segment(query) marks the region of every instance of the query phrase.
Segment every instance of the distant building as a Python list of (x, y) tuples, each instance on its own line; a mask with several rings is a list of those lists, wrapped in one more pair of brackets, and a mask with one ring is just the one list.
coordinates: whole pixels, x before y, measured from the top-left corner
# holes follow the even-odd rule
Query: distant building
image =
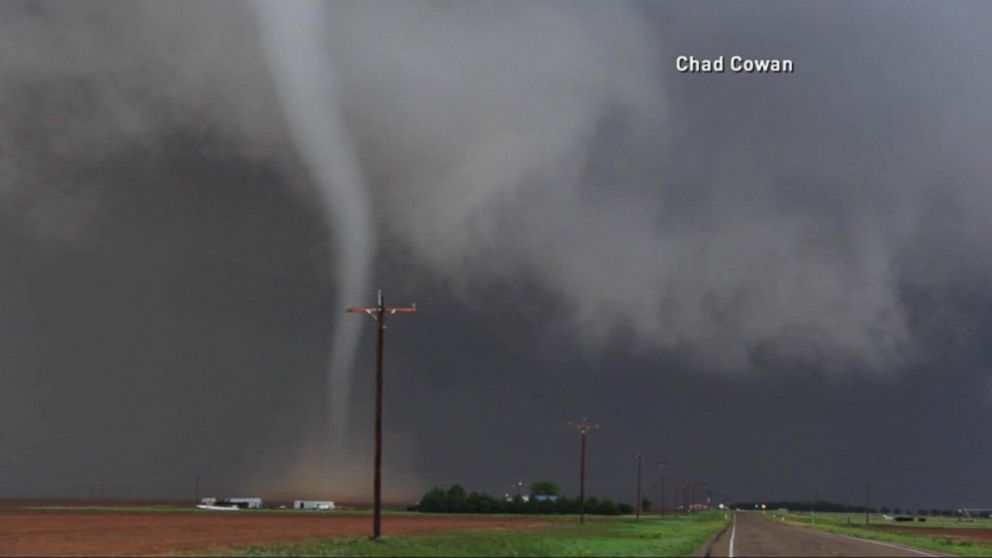
[(263, 501), (261, 498), (249, 497), (247, 498), (228, 498), (227, 502), (240, 508), (255, 509), (261, 509), (263, 505)]
[(293, 505), (293, 509), (308, 510), (330, 511), (335, 509), (335, 503), (331, 501), (299, 500), (295, 500)]
[(264, 501), (260, 498), (224, 498), (206, 497), (201, 499), (201, 505), (225, 507), (235, 507), (245, 509), (261, 509)]
[(512, 495), (508, 493), (504, 495), (505, 502), (513, 502), (518, 496), (522, 502), (527, 503), (530, 499), (530, 495)]

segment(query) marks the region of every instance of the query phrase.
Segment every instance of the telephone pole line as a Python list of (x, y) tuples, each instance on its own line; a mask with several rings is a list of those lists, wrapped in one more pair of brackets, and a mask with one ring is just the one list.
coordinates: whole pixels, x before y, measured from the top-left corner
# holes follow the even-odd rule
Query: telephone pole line
[(375, 397), (374, 458), (374, 510), (372, 539), (378, 539), (381, 535), (381, 476), (382, 442), (383, 379), (383, 355), (384, 335), (386, 316), (398, 313), (413, 313), (417, 310), (415, 304), (408, 307), (386, 307), (384, 301), (381, 288), (377, 295), (377, 305), (368, 307), (346, 307), (346, 313), (364, 313), (373, 317), (377, 323), (376, 365)]
[(584, 524), (585, 484), (586, 460), (586, 436), (588, 432), (599, 428), (598, 424), (587, 423), (584, 418), (581, 422), (577, 423), (568, 422), (569, 426), (579, 431), (581, 435), (581, 454), (580, 477), (580, 523)]

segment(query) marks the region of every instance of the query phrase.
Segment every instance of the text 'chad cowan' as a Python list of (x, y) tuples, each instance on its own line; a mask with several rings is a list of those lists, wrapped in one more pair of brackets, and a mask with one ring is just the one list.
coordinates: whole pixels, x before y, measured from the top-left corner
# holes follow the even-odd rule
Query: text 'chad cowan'
[(676, 69), (681, 73), (724, 73), (727, 66), (733, 73), (794, 73), (794, 62), (790, 59), (752, 59), (736, 55), (729, 57), (729, 65), (725, 66), (725, 56), (714, 58), (697, 58), (693, 56), (680, 55), (676, 59)]

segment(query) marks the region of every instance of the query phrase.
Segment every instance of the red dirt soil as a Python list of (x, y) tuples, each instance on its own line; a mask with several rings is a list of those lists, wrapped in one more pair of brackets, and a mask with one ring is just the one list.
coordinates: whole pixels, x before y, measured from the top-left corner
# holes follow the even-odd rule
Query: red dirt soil
[[(291, 513), (213, 512), (137, 512), (9, 509), (0, 509), (0, 556), (58, 556), (165, 555), (177, 552), (280, 541), (339, 536), (366, 536), (371, 530), (371, 516)], [(528, 518), (498, 518), (483, 516), (387, 516), (383, 517), (383, 531), (385, 535), (449, 529), (518, 529), (538, 526), (546, 523)]]

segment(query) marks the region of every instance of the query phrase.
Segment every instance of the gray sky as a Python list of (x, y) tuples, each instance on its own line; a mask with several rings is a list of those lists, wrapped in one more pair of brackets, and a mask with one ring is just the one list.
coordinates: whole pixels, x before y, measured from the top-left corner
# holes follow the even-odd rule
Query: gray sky
[[(858, 503), (869, 475), (876, 504), (915, 508), (992, 504), (985, 422), (992, 410), (988, 347), (992, 174), (989, 6), (979, 3), (922, 4), (474, 3), (367, 2), (288, 5), (284, 12), (247, 3), (10, 2), (0, 5), (0, 246), (0, 371), (0, 495), (93, 496), (101, 479), (116, 497), (186, 497), (199, 474), (205, 492), (365, 499), (369, 491), (372, 324), (354, 315), (355, 347), (340, 320), (343, 304), (371, 303), (376, 285), (395, 303), (417, 302), (420, 313), (391, 322), (387, 342), (386, 491), (394, 499), (411, 499), (435, 483), (500, 493), (513, 481), (549, 478), (576, 492), (578, 438), (564, 423), (585, 416), (603, 425), (590, 439), (590, 493), (631, 500), (635, 451), (669, 462), (672, 476), (704, 480), (727, 498), (823, 498)], [(791, 58), (797, 70), (789, 75), (680, 74), (676, 55)]]

